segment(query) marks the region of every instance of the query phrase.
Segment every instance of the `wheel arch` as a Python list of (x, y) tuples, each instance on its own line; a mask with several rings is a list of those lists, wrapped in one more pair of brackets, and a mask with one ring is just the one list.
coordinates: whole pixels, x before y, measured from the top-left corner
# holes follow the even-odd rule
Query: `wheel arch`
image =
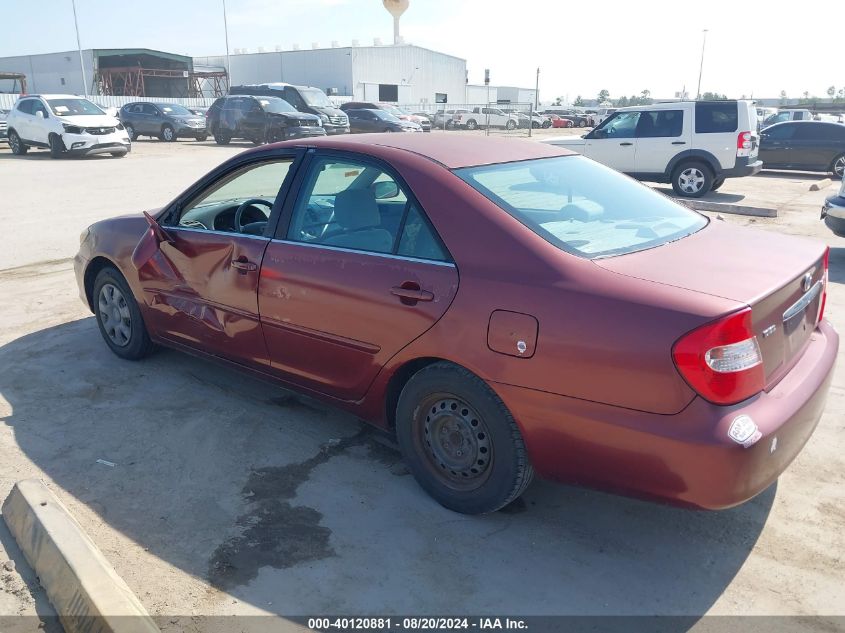
[(396, 419), (396, 411), (401, 393), (408, 381), (417, 373), (426, 367), (438, 363), (448, 363), (462, 367), (468, 371), (472, 371), (455, 362), (441, 357), (426, 356), (407, 360), (394, 370), (388, 381), (384, 394), (385, 419), (387, 420), (387, 428), (391, 430), (395, 429)]
[(718, 177), (722, 170), (719, 162), (716, 156), (706, 150), (696, 149), (690, 149), (679, 153), (670, 160), (665, 173), (666, 177), (670, 179), (676, 168), (681, 164), (687, 162), (703, 162), (710, 168), (714, 179)]
[(112, 267), (120, 272), (119, 267), (111, 260), (104, 256), (97, 256), (91, 260), (85, 270), (83, 280), (86, 299), (90, 310), (94, 314), (93, 293), (93, 289), (96, 278), (100, 271), (107, 267)]

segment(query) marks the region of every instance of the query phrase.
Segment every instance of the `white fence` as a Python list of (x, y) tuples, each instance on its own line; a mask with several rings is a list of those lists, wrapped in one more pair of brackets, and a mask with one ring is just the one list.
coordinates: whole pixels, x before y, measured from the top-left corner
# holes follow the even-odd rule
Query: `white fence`
[[(189, 107), (210, 107), (217, 97), (188, 98), (163, 98), (116, 96), (89, 95), (89, 100), (106, 107), (120, 107), (127, 103), (138, 101), (156, 102), (165, 103), (174, 103)], [(0, 93), (0, 109), (10, 109), (20, 95), (18, 94), (12, 94)]]

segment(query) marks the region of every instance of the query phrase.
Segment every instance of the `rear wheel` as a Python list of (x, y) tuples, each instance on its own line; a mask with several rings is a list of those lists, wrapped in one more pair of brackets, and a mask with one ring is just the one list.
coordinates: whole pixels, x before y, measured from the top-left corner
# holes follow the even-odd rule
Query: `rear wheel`
[(514, 130), (516, 127), (516, 123), (512, 120), (508, 120), (505, 126), (507, 130)]
[(835, 158), (831, 165), (830, 171), (841, 180), (845, 175), (845, 153)]
[(504, 404), (485, 382), (464, 368), (442, 361), (422, 369), (410, 379), (401, 393), (396, 413), (396, 432), (401, 451), (417, 481), (440, 504), (455, 511), (470, 514), (488, 513), (502, 508), (520, 496), (532, 480), (533, 472), (519, 428)]
[(587, 126), (587, 124), (586, 120), (582, 119), (581, 119), (578, 124), (578, 126), (582, 128)]
[(109, 266), (98, 272), (93, 289), (93, 299), (95, 314), (100, 331), (106, 343), (113, 353), (122, 358), (129, 360), (138, 360), (148, 355), (154, 348), (133, 295), (121, 273), (115, 267)]
[(227, 145), (231, 142), (232, 138), (231, 134), (223, 130), (221, 130), (214, 133), (214, 138), (215, 142), (219, 145)]
[(175, 131), (173, 127), (169, 125), (164, 125), (162, 128), (159, 139), (166, 142), (172, 142), (176, 140), (176, 135)]
[(25, 145), (16, 132), (13, 130), (9, 132), (8, 139), (9, 144), (11, 148), (13, 154), (18, 155), (22, 155), (26, 154), (29, 148)]
[(478, 125), (476, 121), (473, 119), (471, 119), (467, 121), (466, 125), (466, 129), (470, 130), (474, 130), (477, 129)]
[(715, 191), (719, 189), (725, 182), (726, 178), (720, 178), (715, 180), (714, 180), (712, 185), (711, 187), (711, 191)]
[(50, 134), (49, 139), (50, 157), (56, 159), (61, 158), (66, 150), (65, 146), (60, 136), (56, 134)]
[(130, 140), (131, 141), (135, 141), (137, 138), (136, 132), (133, 125), (129, 124), (125, 124), (125, 129)]
[(128, 152), (110, 152), (111, 156), (115, 158), (122, 158), (126, 156)]
[(203, 142), (207, 140), (208, 136), (207, 134), (203, 134), (196, 136), (196, 140), (200, 142)]
[(709, 167), (702, 162), (693, 161), (680, 164), (673, 172), (672, 179), (672, 183), (673, 189), (677, 195), (684, 197), (697, 198), (703, 196), (712, 189), (713, 181), (713, 176)]

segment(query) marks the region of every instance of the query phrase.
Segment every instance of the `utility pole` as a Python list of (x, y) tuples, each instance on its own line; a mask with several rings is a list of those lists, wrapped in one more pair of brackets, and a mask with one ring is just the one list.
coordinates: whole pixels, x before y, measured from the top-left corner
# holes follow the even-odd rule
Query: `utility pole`
[(229, 89), (232, 85), (231, 76), (231, 71), (229, 50), (228, 29), (226, 9), (226, 0), (222, 0), (223, 10), (224, 28), (226, 52), (226, 65), (227, 81)]
[(87, 85), (87, 81), (84, 64), (80, 40), (76, 9), (75, 4), (75, 0), (71, 0), (73, 9), (74, 20), (76, 35), (79, 58), (81, 74), (82, 74), (83, 88), (83, 95), (87, 98), (88, 94)]
[(534, 109), (536, 112), (539, 108), (539, 84), (540, 68), (538, 67), (536, 72), (535, 95), (535, 100)]
[(703, 31), (703, 39), (701, 55), (697, 94), (696, 100), (700, 100), (701, 96), (701, 81), (703, 69), (703, 64), (705, 51), (706, 37), (709, 30), (705, 29)]

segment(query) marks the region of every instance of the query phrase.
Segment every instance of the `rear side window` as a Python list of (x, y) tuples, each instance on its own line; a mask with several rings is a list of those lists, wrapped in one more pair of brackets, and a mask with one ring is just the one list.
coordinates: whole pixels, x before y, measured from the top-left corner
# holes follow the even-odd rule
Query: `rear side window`
[(579, 155), (481, 166), (456, 170), (457, 175), (539, 236), (566, 252), (589, 259), (624, 254), (655, 247), (687, 236), (706, 226), (707, 221), (703, 216), (677, 204), (665, 196), (613, 170)]
[(448, 256), (444, 248), (428, 222), (416, 206), (412, 205), (408, 211), (400, 240), (397, 255), (439, 261), (448, 261)]
[(682, 135), (683, 123), (683, 110), (659, 110), (657, 111), (647, 111), (642, 113), (637, 128), (637, 137), (642, 138), (665, 137), (676, 137)]
[(736, 132), (738, 128), (738, 113), (737, 102), (725, 101), (727, 102), (713, 102), (709, 103), (699, 102), (695, 103), (695, 133), (725, 133)]

